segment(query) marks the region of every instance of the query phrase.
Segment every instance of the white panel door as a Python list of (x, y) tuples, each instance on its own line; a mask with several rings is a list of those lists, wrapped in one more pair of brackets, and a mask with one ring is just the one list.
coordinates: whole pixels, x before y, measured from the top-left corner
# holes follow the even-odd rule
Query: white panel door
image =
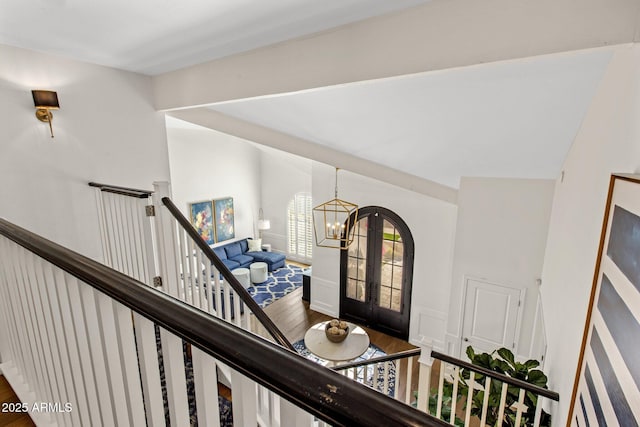
[(467, 279), (464, 303), (463, 322), (460, 352), (460, 357), (466, 359), (466, 349), (470, 344), (477, 353), (486, 352), (490, 353), (495, 350), (505, 346), (515, 353), (516, 339), (516, 334), (519, 328), (519, 313), (525, 290), (512, 288), (475, 279)]

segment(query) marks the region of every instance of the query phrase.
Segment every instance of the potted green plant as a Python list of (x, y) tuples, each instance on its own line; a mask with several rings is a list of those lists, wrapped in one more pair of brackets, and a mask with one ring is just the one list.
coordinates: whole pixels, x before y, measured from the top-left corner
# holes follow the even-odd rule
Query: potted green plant
[[(465, 351), (472, 364), (481, 367), (524, 381), (542, 388), (547, 388), (548, 377), (538, 368), (540, 364), (537, 360), (528, 360), (523, 363), (516, 361), (512, 352), (506, 348), (501, 348), (490, 353), (476, 353), (469, 345)], [(518, 401), (520, 389), (514, 386), (508, 386), (504, 416), (502, 425), (498, 425), (499, 407), (502, 389), (502, 383), (493, 379), (489, 388), (488, 407), (485, 424), (496, 427), (515, 427), (516, 411), (510, 407)], [(470, 371), (464, 368), (459, 370), (459, 381), (456, 399), (460, 408), (466, 410), (467, 399), (469, 387)], [(530, 392), (526, 392), (524, 402), (528, 409), (522, 414), (521, 426), (533, 426), (536, 407), (538, 396)], [(443, 395), (441, 411), (441, 418), (449, 422), (451, 413), (453, 384), (445, 380), (443, 390)], [(476, 390), (471, 401), (471, 415), (480, 418), (485, 395), (485, 391)], [(436, 415), (437, 403), (437, 389), (431, 389), (429, 401), (429, 411), (432, 415)], [(540, 426), (551, 427), (551, 418), (549, 413), (542, 411)], [(484, 384), (486, 376), (475, 372), (474, 381), (480, 384)], [(454, 420), (455, 426), (462, 426), (465, 422), (455, 415)]]

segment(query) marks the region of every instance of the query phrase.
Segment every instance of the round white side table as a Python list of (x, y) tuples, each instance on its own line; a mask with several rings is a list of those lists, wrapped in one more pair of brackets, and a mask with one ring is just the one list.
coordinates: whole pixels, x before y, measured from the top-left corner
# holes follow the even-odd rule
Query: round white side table
[(243, 286), (245, 289), (249, 287), (251, 285), (250, 280), (250, 270), (246, 268), (237, 268), (233, 270), (232, 269), (232, 273), (238, 280)]
[(332, 363), (347, 361), (354, 359), (362, 355), (368, 349), (370, 342), (369, 336), (361, 327), (348, 322), (349, 328), (349, 333), (346, 339), (339, 343), (334, 343), (328, 340), (325, 333), (325, 327), (328, 322), (324, 321), (313, 326), (305, 333), (304, 342), (308, 350), (315, 355)]
[(268, 267), (266, 263), (262, 262), (255, 262), (250, 265), (251, 282), (255, 284), (262, 283), (266, 281), (268, 277)]

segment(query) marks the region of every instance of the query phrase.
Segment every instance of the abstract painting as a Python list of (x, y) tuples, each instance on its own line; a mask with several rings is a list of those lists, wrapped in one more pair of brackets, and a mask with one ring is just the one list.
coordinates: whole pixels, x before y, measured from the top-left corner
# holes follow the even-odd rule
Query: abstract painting
[(212, 203), (209, 199), (209, 201), (194, 202), (189, 204), (190, 216), (191, 223), (203, 240), (209, 245), (215, 244), (215, 235), (213, 225), (213, 210)]
[(600, 245), (600, 257), (597, 262), (589, 307), (571, 405), (570, 422), (571, 426), (604, 426), (609, 425), (638, 426), (640, 422), (640, 363), (638, 342), (640, 344), (640, 184), (640, 176), (624, 175), (612, 175)]
[(214, 200), (215, 218), (215, 222), (217, 241), (220, 242), (231, 239), (235, 237), (234, 224), (234, 211), (233, 198), (229, 198), (220, 199)]

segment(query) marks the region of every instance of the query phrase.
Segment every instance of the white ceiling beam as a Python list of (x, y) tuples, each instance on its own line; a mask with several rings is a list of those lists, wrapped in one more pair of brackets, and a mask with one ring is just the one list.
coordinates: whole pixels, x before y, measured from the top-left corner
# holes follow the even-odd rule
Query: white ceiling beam
[(287, 134), (283, 133), (235, 118), (223, 114), (206, 108), (195, 108), (167, 113), (173, 117), (250, 141), (294, 154), (388, 183), (453, 204), (457, 204), (457, 190), (453, 188), (363, 159)]
[(631, 42), (637, 37), (637, 25), (640, 3), (636, 0), (541, 0), (535, 1), (513, 0), (434, 0), (421, 6), (347, 25), (342, 27), (160, 75), (153, 78), (157, 109), (166, 110), (186, 108), (231, 100), (299, 91), (322, 87), (524, 57)]

